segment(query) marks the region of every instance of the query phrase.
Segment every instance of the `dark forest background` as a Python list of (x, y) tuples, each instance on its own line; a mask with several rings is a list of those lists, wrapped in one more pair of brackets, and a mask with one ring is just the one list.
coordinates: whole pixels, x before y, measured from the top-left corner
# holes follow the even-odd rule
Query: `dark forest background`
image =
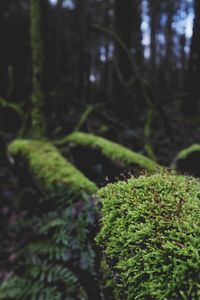
[[(65, 135), (80, 126), (85, 130), (103, 135), (127, 145), (136, 150), (143, 150), (148, 139), (152, 144), (158, 160), (166, 165), (181, 147), (186, 146), (199, 139), (199, 107), (200, 87), (199, 83), (200, 71), (200, 9), (198, 1), (183, 0), (179, 1), (136, 0), (82, 1), (48, 1), (42, 0), (42, 32), (44, 55), (44, 71), (42, 81), (45, 98), (45, 115), (48, 137), (52, 139)], [(8, 0), (0, 2), (0, 34), (1, 38), (0, 57), (0, 96), (10, 104), (16, 104), (23, 112), (23, 118), (19, 120), (12, 117), (12, 113), (1, 115), (1, 132), (2, 138), (9, 133), (9, 137), (26, 128), (25, 136), (29, 134), (30, 98), (32, 86), (31, 79), (32, 73), (29, 16), (29, 6), (28, 1), (18, 0), (19, 1)], [(150, 130), (145, 130), (147, 123)]]
[[(180, 150), (200, 141), (200, 0), (65, 0), (37, 1), (41, 6), (40, 38), (42, 53), (39, 65), (39, 79), (32, 69), (37, 68), (37, 60), (33, 59), (33, 53), (37, 53), (37, 47), (33, 43), (33, 35), (31, 31), (30, 4), (28, 0), (0, 0), (0, 168), (0, 223), (1, 227), (21, 218), (21, 212), (14, 207), (18, 199), (31, 201), (37, 197), (33, 186), (24, 189), (17, 180), (22, 174), (13, 172), (7, 153), (7, 145), (16, 138), (33, 138), (32, 121), (34, 105), (33, 96), (38, 84), (43, 96), (41, 108), (44, 118), (46, 138), (52, 142), (58, 141), (73, 131), (83, 131), (104, 137), (145, 155), (160, 164), (169, 167)], [(16, 259), (15, 251), (19, 242), (12, 234), (0, 250), (4, 256), (0, 264), (0, 280), (5, 278), (12, 269)], [(87, 165), (86, 157), (82, 157), (83, 162)]]

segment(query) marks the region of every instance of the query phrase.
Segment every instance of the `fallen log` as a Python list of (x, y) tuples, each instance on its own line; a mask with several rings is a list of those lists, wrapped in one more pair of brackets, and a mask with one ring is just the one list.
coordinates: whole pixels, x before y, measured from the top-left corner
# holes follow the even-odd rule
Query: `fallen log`
[(195, 176), (196, 177), (200, 177), (200, 144), (194, 144), (180, 151), (175, 158), (172, 163), (172, 167), (183, 173), (184, 173)]
[(20, 140), (16, 140), (10, 144), (8, 148), (8, 153), (15, 161), (22, 160), (26, 163), (29, 170), (34, 179), (38, 185), (42, 189), (47, 189), (55, 187), (62, 184), (71, 189), (75, 191), (86, 191), (90, 193), (93, 193), (97, 191), (97, 188), (95, 184), (87, 178), (60, 154), (58, 150), (54, 146), (47, 142), (39, 141)]

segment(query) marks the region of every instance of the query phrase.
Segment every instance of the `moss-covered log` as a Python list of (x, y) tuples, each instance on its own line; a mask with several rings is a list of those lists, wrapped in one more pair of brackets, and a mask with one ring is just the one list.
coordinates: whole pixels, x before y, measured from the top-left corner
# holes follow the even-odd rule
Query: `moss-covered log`
[[(6, 278), (0, 286), (0, 299), (5, 300), (10, 300), (23, 299), (27, 300), (42, 299), (54, 300), (71, 299), (77, 300), (82, 299), (100, 299), (101, 292), (96, 279), (96, 275), (98, 263), (98, 257), (95, 252), (94, 237), (95, 235), (94, 226), (97, 216), (96, 208), (93, 201), (91, 201), (91, 194), (97, 191), (95, 184), (87, 179), (84, 175), (62, 157), (56, 148), (47, 142), (23, 140), (16, 140), (9, 145), (8, 152), (15, 161), (24, 167), (28, 169), (30, 173), (42, 192), (38, 194), (37, 202), (35, 202), (36, 209), (34, 209), (20, 220), (20, 224), (14, 224), (12, 230), (24, 237), (25, 243), (16, 250), (17, 255), (14, 270), (10, 277)], [(27, 232), (29, 237), (27, 240)]]
[(200, 181), (197, 179), (165, 173), (148, 176), (142, 176), (137, 179), (132, 178), (127, 182), (120, 182), (108, 185), (97, 193), (97, 197), (103, 206), (102, 211), (102, 226), (101, 231), (97, 239), (98, 243), (103, 249), (108, 263), (117, 281), (121, 294), (122, 299), (153, 299), (157, 300), (166, 299), (199, 299), (200, 291), (199, 279), (200, 277), (200, 261), (199, 257), (200, 241), (200, 196), (199, 192), (200, 188)]
[(172, 163), (172, 166), (178, 170), (197, 177), (200, 177), (200, 144), (194, 144), (188, 147), (189, 148), (184, 149), (178, 153), (176, 157)]
[(138, 166), (139, 167), (150, 170), (154, 170), (159, 166), (155, 162), (148, 158), (142, 155), (128, 149), (123, 146), (105, 139), (106, 138), (99, 137), (94, 135), (81, 132), (74, 132), (62, 140), (56, 143), (61, 145), (67, 143), (76, 146), (82, 146), (98, 150), (104, 155), (108, 158), (116, 162), (121, 162), (126, 167)]
[(50, 144), (46, 142), (38, 141), (20, 140), (16, 140), (9, 145), (8, 150), (8, 154), (15, 158), (19, 158), (27, 163), (30, 171), (34, 178), (34, 179), (41, 188), (46, 190), (50, 188), (51, 189), (59, 185), (63, 184), (75, 191), (86, 191), (93, 194), (97, 189), (95, 184), (88, 179), (79, 171), (63, 157), (60, 154), (56, 148)]
[(43, 116), (44, 96), (42, 88), (43, 72), (43, 65), (44, 61), (43, 46), (41, 31), (41, 0), (30, 0), (30, 35), (31, 39), (32, 61), (32, 131), (34, 138), (41, 138), (44, 134), (45, 130), (45, 126)]

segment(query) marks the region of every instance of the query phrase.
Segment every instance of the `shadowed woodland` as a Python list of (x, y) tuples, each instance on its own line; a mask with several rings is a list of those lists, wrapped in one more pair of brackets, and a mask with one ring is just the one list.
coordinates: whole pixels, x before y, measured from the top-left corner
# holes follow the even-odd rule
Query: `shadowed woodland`
[(200, 2), (196, 0), (48, 0), (0, 0), (0, 7), (0, 228), (0, 300), (7, 300), (159, 300), (200, 299), (200, 219), (200, 116)]

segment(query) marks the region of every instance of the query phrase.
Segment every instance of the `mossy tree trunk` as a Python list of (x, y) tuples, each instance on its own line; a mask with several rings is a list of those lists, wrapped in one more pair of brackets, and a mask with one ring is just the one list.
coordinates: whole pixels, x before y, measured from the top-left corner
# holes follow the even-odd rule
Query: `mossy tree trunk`
[(32, 133), (33, 137), (38, 139), (43, 137), (45, 133), (45, 125), (43, 115), (44, 100), (44, 96), (42, 88), (43, 68), (44, 57), (43, 50), (43, 45), (41, 31), (41, 0), (30, 0), (30, 36), (31, 40), (32, 60), (32, 117)]

